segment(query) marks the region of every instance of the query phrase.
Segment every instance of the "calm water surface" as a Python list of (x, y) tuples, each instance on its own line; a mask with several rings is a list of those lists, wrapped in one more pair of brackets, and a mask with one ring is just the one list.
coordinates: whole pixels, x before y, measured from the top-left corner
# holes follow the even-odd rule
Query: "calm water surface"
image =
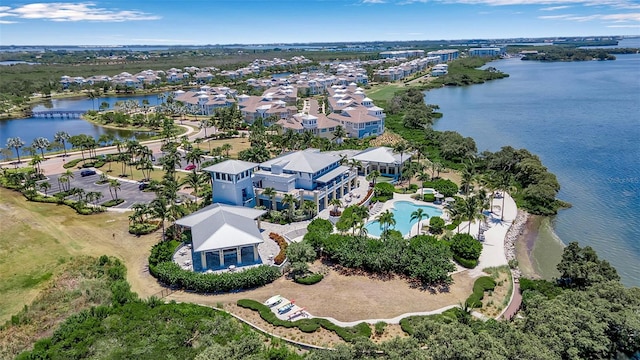
[[(25, 146), (29, 146), (36, 137), (44, 137), (52, 141), (56, 132), (65, 131), (71, 135), (86, 134), (97, 138), (104, 133), (111, 133), (120, 138), (128, 138), (135, 137), (141, 140), (149, 137), (149, 133), (124, 130), (110, 129), (95, 125), (82, 119), (66, 118), (52, 118), (30, 117), (32, 118), (0, 120), (0, 147), (6, 146), (7, 137), (19, 137), (25, 142)], [(93, 100), (87, 98), (73, 99), (55, 99), (33, 106), (33, 111), (60, 110), (86, 110), (98, 109), (102, 102), (107, 102), (112, 109), (117, 101), (134, 100), (140, 103), (146, 98), (151, 106), (158, 104), (158, 97), (154, 95), (146, 95), (142, 96), (112, 97), (97, 98)]]
[(506, 145), (527, 149), (539, 156), (545, 165), (556, 175), (562, 187), (558, 197), (573, 204), (572, 209), (562, 210), (553, 220), (554, 230), (563, 242), (578, 241), (582, 246), (589, 245), (616, 267), (626, 285), (640, 287), (640, 55), (617, 55), (617, 60), (606, 62), (542, 63), (512, 59), (496, 61), (490, 65), (510, 74), (509, 78), (463, 88), (445, 88), (427, 92), (424, 99), (427, 103), (439, 105), (444, 115), (433, 127), (438, 130), (454, 130), (475, 139), (479, 151), (488, 150), (495, 151)]

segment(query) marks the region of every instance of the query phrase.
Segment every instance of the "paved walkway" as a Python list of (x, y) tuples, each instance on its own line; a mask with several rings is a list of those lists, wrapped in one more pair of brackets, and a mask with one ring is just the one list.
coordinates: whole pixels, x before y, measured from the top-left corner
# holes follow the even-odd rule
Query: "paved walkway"
[(500, 318), (510, 320), (516, 315), (520, 308), (522, 303), (522, 296), (520, 292), (519, 283), (515, 281), (513, 289), (513, 296), (509, 305)]

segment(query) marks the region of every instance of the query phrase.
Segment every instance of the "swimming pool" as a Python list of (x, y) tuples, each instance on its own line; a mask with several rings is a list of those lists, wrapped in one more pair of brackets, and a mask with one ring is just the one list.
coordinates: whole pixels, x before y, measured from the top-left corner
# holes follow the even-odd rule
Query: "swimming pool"
[[(427, 214), (430, 218), (436, 216), (442, 216), (442, 211), (436, 207), (425, 205), (418, 205), (412, 202), (406, 201), (396, 201), (391, 210), (394, 216), (396, 223), (395, 228), (391, 227), (389, 228), (400, 231), (405, 237), (408, 236), (413, 225), (417, 223), (417, 219), (411, 220), (411, 214), (419, 208), (422, 208), (425, 214)], [(369, 235), (380, 237), (382, 231), (378, 221), (370, 221), (365, 226)], [(423, 221), (427, 220), (426, 215), (423, 220)]]

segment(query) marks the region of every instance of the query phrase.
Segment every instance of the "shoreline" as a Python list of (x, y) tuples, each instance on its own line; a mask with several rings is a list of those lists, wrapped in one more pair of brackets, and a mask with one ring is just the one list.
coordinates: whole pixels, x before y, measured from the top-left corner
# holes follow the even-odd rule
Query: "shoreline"
[(551, 280), (559, 275), (556, 268), (561, 258), (564, 245), (554, 232), (552, 227), (550, 218), (543, 216), (529, 214), (525, 211), (519, 209), (517, 217), (505, 238), (505, 251), (508, 260), (516, 260), (518, 265), (514, 272), (514, 277), (518, 278), (522, 276), (529, 278)]

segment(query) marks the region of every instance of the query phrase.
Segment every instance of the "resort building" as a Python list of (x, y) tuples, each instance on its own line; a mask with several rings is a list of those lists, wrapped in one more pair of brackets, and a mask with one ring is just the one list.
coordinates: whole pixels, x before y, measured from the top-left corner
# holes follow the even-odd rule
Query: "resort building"
[[(264, 92), (263, 96), (249, 96), (245, 94), (238, 96), (238, 106), (244, 121), (251, 124), (258, 119), (265, 119), (269, 118), (282, 119), (286, 119), (297, 113), (297, 108), (295, 104), (297, 100), (297, 91), (291, 86), (286, 86), (275, 89), (270, 89)], [(272, 124), (264, 124), (268, 126)]]
[(225, 87), (211, 87), (206, 85), (201, 87), (199, 91), (186, 91), (179, 90), (174, 92), (174, 100), (196, 109), (200, 115), (212, 115), (220, 108), (232, 107), (237, 101), (233, 98), (238, 91)]
[(452, 61), (458, 58), (459, 56), (459, 51), (454, 49), (446, 49), (444, 50), (431, 51), (426, 54), (430, 57), (434, 56), (439, 57), (441, 62), (447, 62)]
[(423, 57), (425, 52), (423, 51), (425, 50), (399, 50), (397, 51), (386, 51), (380, 52), (380, 57), (383, 58), (404, 58), (419, 57)]
[(358, 161), (362, 164), (359, 171), (365, 176), (374, 171), (378, 171), (383, 176), (387, 176), (396, 178), (400, 173), (403, 164), (411, 160), (411, 153), (401, 153), (394, 152), (392, 148), (386, 147), (371, 147), (349, 158)]
[(433, 76), (442, 76), (447, 74), (448, 72), (448, 65), (446, 64), (438, 64), (432, 67), (431, 74)]
[(252, 181), (253, 171), (259, 165), (255, 163), (237, 160), (228, 160), (202, 169), (210, 174), (213, 186), (212, 192), (213, 192), (212, 202), (238, 206), (253, 207), (256, 205), (255, 194)]
[[(340, 165), (341, 158), (337, 156), (323, 153), (315, 149), (307, 149), (307, 150), (288, 153), (268, 161), (261, 163), (253, 178), (253, 182), (258, 190), (258, 198), (261, 205), (274, 207), (280, 209), (284, 208), (282, 199), (286, 193), (295, 196), (301, 205), (304, 200), (311, 200), (315, 205), (318, 212), (327, 207), (330, 200), (334, 198), (341, 198), (355, 187), (357, 174), (350, 171), (349, 167)], [(271, 202), (272, 198), (262, 193), (267, 188), (273, 188), (277, 193), (275, 200), (275, 207)]]
[(266, 211), (257, 209), (219, 204), (213, 204), (176, 221), (176, 225), (180, 226), (191, 240), (191, 253), (193, 261), (193, 269), (197, 272), (203, 272), (209, 270), (221, 270), (231, 266), (238, 267), (263, 263), (258, 251), (258, 245), (264, 242), (259, 227), (259, 217), (266, 213)]
[(475, 48), (469, 49), (469, 56), (476, 57), (493, 57), (503, 55), (505, 52), (505, 50), (501, 48), (497, 47), (490, 47), (488, 48)]
[(361, 88), (352, 83), (348, 86), (339, 86), (335, 85), (328, 89), (328, 105), (331, 112), (327, 117), (341, 125), (350, 137), (361, 139), (370, 136), (376, 136), (384, 132), (384, 124), (386, 115), (383, 109), (374, 105), (373, 100), (367, 97)]

